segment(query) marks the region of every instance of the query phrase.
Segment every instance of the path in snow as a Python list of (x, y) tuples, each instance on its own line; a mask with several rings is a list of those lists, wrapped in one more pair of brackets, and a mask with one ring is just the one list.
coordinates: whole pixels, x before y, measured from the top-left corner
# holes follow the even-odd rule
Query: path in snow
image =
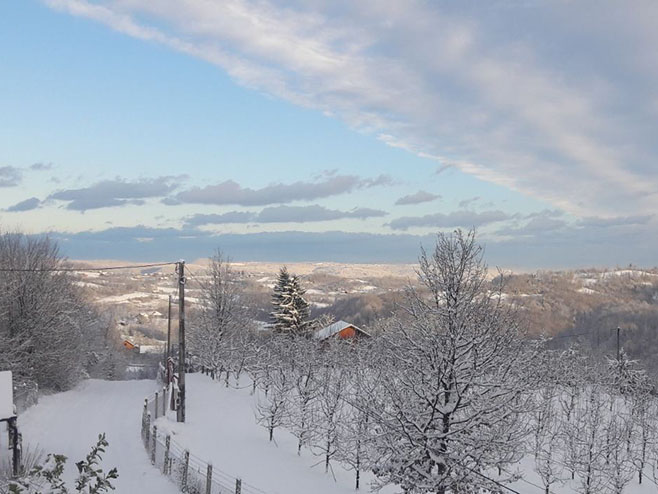
[(116, 492), (120, 494), (170, 494), (179, 493), (175, 485), (152, 466), (141, 441), (141, 413), (144, 398), (156, 390), (156, 381), (114, 381), (86, 380), (73, 390), (40, 398), (40, 403), (19, 416), (19, 425), (23, 434), (24, 447), (31, 448), (38, 446), (46, 454), (51, 452), (65, 454), (68, 458), (65, 479), (74, 478), (76, 471), (74, 463), (84, 458), (96, 441), (99, 433), (105, 432), (109, 445), (103, 463), (105, 471), (116, 466), (120, 476), (115, 482)]

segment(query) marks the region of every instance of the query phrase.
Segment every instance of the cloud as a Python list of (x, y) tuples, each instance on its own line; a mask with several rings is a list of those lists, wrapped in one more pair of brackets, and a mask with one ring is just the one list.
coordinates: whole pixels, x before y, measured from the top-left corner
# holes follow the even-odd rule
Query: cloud
[(616, 226), (645, 225), (655, 216), (653, 215), (637, 215), (633, 216), (621, 216), (602, 218), (604, 217), (586, 217), (579, 220), (578, 225), (585, 227), (595, 227), (604, 228)]
[(196, 227), (209, 224), (254, 223), (300, 223), (329, 221), (341, 219), (363, 219), (386, 216), (388, 212), (369, 208), (356, 208), (349, 211), (343, 211), (326, 208), (318, 205), (300, 206), (283, 206), (268, 207), (257, 213), (234, 211), (221, 214), (197, 214), (185, 219), (186, 227)]
[(231, 224), (236, 223), (240, 224), (252, 222), (256, 213), (235, 211), (231, 211), (223, 214), (195, 214), (185, 219), (185, 225), (188, 227), (196, 227), (211, 224)]
[(44, 171), (49, 170), (53, 168), (53, 163), (48, 163), (38, 162), (33, 164), (29, 167), (29, 168), (34, 171)]
[(211, 185), (203, 187), (194, 187), (176, 194), (175, 199), (182, 203), (193, 203), (202, 204), (256, 206), (260, 205), (279, 204), (302, 200), (313, 200), (338, 195), (360, 189), (391, 184), (392, 180), (389, 176), (383, 175), (373, 178), (363, 178), (352, 175), (332, 175), (318, 181), (310, 182), (300, 181), (288, 184), (278, 183), (269, 185), (259, 189), (255, 189), (244, 187), (234, 181), (229, 180), (216, 185)]
[[(360, 263), (416, 263), (421, 245), (428, 249), (436, 240), (434, 235), (350, 233), (337, 231), (319, 233), (294, 231), (270, 233), (236, 234), (214, 234), (193, 229), (156, 228), (137, 226), (76, 233), (50, 232), (50, 237), (58, 241), (63, 254), (74, 259), (112, 259), (138, 261), (175, 261), (181, 258), (191, 260), (209, 256), (219, 247), (235, 261), (254, 261), (289, 262), (297, 261), (318, 262), (326, 261)], [(655, 266), (655, 253), (658, 248), (658, 236), (645, 225), (635, 225), (631, 229), (567, 228), (556, 234), (533, 237), (523, 237), (500, 240), (488, 240), (482, 236), (478, 239), (486, 247), (486, 260), (489, 265), (524, 269), (627, 265), (631, 263), (638, 265)]]
[(467, 228), (484, 226), (485, 225), (510, 219), (511, 216), (499, 210), (479, 212), (465, 211), (454, 211), (448, 214), (438, 213), (413, 217), (409, 216), (405, 217), (401, 217), (391, 221), (388, 225), (395, 230), (406, 230), (412, 227), (446, 228), (451, 227), (463, 227)]
[(587, 242), (586, 238), (594, 238), (601, 235), (602, 230), (621, 232), (633, 230), (637, 227), (647, 227), (655, 215), (621, 216), (604, 218), (600, 217), (587, 217), (568, 222), (563, 213), (557, 210), (544, 210), (539, 212), (529, 214), (523, 217), (527, 222), (501, 228), (495, 232), (496, 235), (504, 237), (525, 238), (530, 237), (548, 239), (553, 236), (560, 238), (571, 235), (574, 240), (574, 250), (579, 247), (575, 242)]
[(561, 219), (557, 219), (549, 215), (540, 215), (536, 216), (533, 216), (529, 221), (522, 225), (508, 226), (501, 228), (495, 232), (498, 236), (519, 238), (521, 237), (534, 236), (539, 234), (543, 235), (555, 233), (558, 230), (568, 227), (568, 223)]
[(462, 200), (458, 204), (460, 208), (465, 208), (469, 206), (471, 204), (480, 200), (482, 198), (479, 196), (475, 196), (470, 198)]
[(37, 208), (41, 205), (41, 201), (35, 197), (30, 198), (15, 204), (7, 208), (6, 211), (11, 212), (19, 212), (32, 210)]
[(66, 209), (81, 211), (110, 207), (122, 206), (130, 204), (137, 205), (145, 204), (143, 199), (164, 196), (176, 189), (175, 177), (164, 176), (162, 177), (141, 179), (136, 181), (128, 181), (124, 179), (105, 180), (84, 188), (61, 190), (50, 195), (48, 199), (67, 202)]
[(221, 2), (185, 1), (44, 0), (50, 7), (99, 22), (121, 33), (205, 60), (227, 71), (238, 83), (341, 119), (354, 128), (387, 138), (385, 142), (502, 186), (538, 197), (574, 214), (597, 216), (613, 214), (634, 215), (658, 207), (654, 102), (658, 85), (658, 32), (649, 20), (656, 18), (656, 2), (638, 0), (631, 9), (608, 3), (600, 9), (597, 2), (533, 2), (521, 8), (516, 2), (499, 2), (482, 9), (471, 2), (319, 2), (284, 4), (269, 0)]
[(454, 166), (453, 164), (447, 164), (441, 166), (435, 171), (435, 175), (439, 175), (443, 173)]
[(0, 167), (0, 187), (12, 187), (17, 186), (21, 182), (22, 178), (22, 170), (18, 168), (10, 166)]
[(245, 234), (212, 234), (193, 229), (154, 228), (143, 226), (131, 227), (115, 227), (100, 231), (89, 231), (77, 233), (49, 232), (49, 236), (59, 242), (63, 253), (72, 259), (116, 259), (140, 261), (174, 261), (180, 259), (196, 259), (209, 256), (219, 247), (235, 261), (260, 261), (283, 262), (298, 261), (319, 262), (323, 261), (344, 262), (416, 262), (421, 244), (430, 244), (434, 237), (402, 234), (381, 234), (351, 233), (336, 231), (317, 233), (295, 231)]
[(364, 219), (374, 217), (380, 217), (388, 215), (385, 211), (367, 208), (358, 208), (348, 211), (335, 210), (316, 205), (309, 206), (281, 206), (265, 208), (256, 217), (256, 221), (264, 223), (289, 222), (298, 222), (296, 223), (327, 221), (350, 218), (357, 219)]
[(420, 190), (413, 194), (407, 195), (398, 199), (395, 203), (397, 205), (406, 205), (423, 203), (432, 201), (441, 197), (442, 196), (434, 194), (424, 191)]

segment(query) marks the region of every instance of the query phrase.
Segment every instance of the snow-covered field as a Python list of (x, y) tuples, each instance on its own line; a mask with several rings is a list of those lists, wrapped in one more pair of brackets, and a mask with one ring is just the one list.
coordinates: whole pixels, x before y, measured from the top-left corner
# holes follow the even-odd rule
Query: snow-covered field
[[(266, 430), (257, 425), (254, 413), (256, 403), (246, 378), (242, 389), (227, 388), (221, 383), (201, 374), (187, 375), (187, 423), (179, 424), (166, 418), (157, 419), (159, 431), (170, 431), (177, 444), (190, 450), (195, 456), (213, 464), (214, 468), (238, 477), (269, 494), (321, 494), (354, 492), (354, 474), (334, 462), (333, 473), (325, 474), (322, 460), (306, 449), (297, 457), (295, 437), (279, 427), (275, 432), (275, 443), (269, 443)], [(74, 462), (84, 457), (100, 432), (105, 432), (110, 445), (103, 463), (106, 469), (116, 466), (120, 475), (116, 483), (116, 493), (168, 494), (178, 492), (174, 483), (152, 466), (140, 438), (141, 412), (144, 398), (158, 389), (154, 381), (108, 381), (90, 380), (82, 383), (72, 391), (43, 397), (39, 404), (18, 417), (25, 443), (30, 449), (38, 445), (45, 453), (54, 452), (62, 453), (69, 457), (67, 478), (74, 478)], [(518, 465), (525, 478), (509, 485), (515, 493), (532, 494), (543, 492), (540, 480), (534, 471), (533, 457), (527, 457)], [(650, 494), (658, 491), (647, 470), (644, 484), (638, 486), (636, 477), (624, 492), (630, 494)], [(575, 480), (551, 486), (551, 494), (569, 494), (578, 492)], [(362, 491), (367, 493), (372, 476), (362, 475)], [(380, 491), (386, 494), (398, 491), (390, 487)]]

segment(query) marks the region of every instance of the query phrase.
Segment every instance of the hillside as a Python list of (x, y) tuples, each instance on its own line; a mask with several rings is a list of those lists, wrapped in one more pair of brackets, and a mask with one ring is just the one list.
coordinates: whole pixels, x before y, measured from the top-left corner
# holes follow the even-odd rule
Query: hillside
[[(642, 358), (651, 369), (658, 368), (653, 356), (658, 347), (658, 269), (642, 269), (631, 267), (620, 269), (584, 269), (568, 271), (544, 271), (506, 274), (501, 296), (505, 302), (517, 308), (522, 321), (530, 335), (564, 336), (587, 333), (581, 340), (605, 352), (613, 351), (615, 343), (612, 328), (622, 327), (622, 344), (633, 358)], [(311, 263), (287, 263), (289, 270), (301, 276), (314, 317), (325, 314), (369, 328), (379, 319), (388, 317), (404, 295), (404, 288), (415, 281), (414, 265)], [(177, 277), (172, 266), (123, 271), (75, 272), (76, 282), (101, 309), (110, 316), (118, 337), (155, 350), (162, 347), (166, 338), (168, 296), (177, 297)], [(271, 292), (280, 265), (272, 263), (234, 263), (232, 267), (245, 294), (246, 305), (253, 319), (264, 322), (269, 320)], [(208, 261), (200, 260), (187, 265), (186, 302), (191, 313), (199, 302)], [(73, 263), (81, 267), (113, 266), (117, 263), (110, 261)], [(497, 289), (498, 281), (493, 270), (490, 274), (492, 289)], [(177, 318), (177, 307), (174, 302), (172, 317)]]

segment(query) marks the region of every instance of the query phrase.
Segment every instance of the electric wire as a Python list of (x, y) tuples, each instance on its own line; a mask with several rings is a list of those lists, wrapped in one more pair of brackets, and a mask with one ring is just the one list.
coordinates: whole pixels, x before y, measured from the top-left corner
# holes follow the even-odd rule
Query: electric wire
[(79, 268), (66, 267), (56, 268), (0, 268), (0, 272), (92, 272), (116, 270), (127, 269), (136, 269), (174, 265), (179, 264), (176, 262), (164, 262), (162, 263), (155, 263), (135, 265), (109, 266), (101, 267)]

